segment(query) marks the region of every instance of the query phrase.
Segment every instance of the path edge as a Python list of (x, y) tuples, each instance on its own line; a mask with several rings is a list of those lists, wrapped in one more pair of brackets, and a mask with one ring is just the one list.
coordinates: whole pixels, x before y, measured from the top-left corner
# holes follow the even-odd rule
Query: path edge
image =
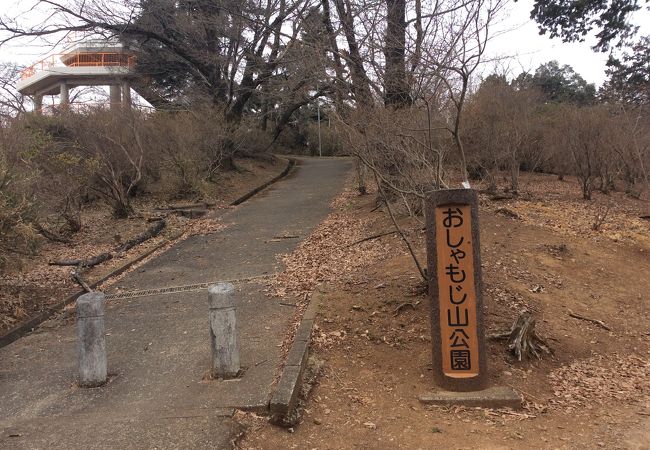
[(278, 157), (279, 159), (283, 159), (287, 160), (287, 165), (281, 173), (270, 180), (252, 190), (230, 203), (230, 206), (236, 206), (244, 202), (263, 190), (285, 177), (291, 170), (296, 164), (297, 159), (290, 157), (285, 158), (283, 157)]
[(312, 298), (304, 313), (297, 330), (278, 383), (269, 405), (270, 414), (272, 423), (283, 426), (290, 426), (296, 421), (305, 371), (308, 363), (312, 332), (318, 306), (318, 301)]
[[(68, 305), (76, 301), (85, 291), (81, 290), (67, 297), (63, 300), (51, 306), (25, 322), (16, 326), (0, 337), (0, 349), (14, 342), (30, 332)], [(108, 280), (123, 273), (131, 267), (180, 237), (180, 235), (164, 241), (132, 260), (117, 268), (100, 279), (90, 284), (90, 288), (94, 288)], [(240, 197), (231, 203), (230, 206), (235, 206), (239, 205), (276, 182), (287, 176), (292, 169), (296, 164), (297, 159), (290, 157), (278, 157), (287, 161), (285, 169), (278, 175)]]

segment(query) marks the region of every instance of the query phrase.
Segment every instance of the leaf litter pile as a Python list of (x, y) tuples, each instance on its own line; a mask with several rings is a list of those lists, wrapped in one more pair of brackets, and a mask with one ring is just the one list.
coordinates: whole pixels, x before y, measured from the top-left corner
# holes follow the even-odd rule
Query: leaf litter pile
[(605, 356), (599, 355), (588, 359), (575, 362), (557, 369), (549, 374), (549, 378), (554, 395), (550, 402), (553, 407), (570, 410), (586, 408), (590, 409), (611, 400), (630, 402), (637, 402), (650, 399), (650, 361), (635, 355), (626, 355), (613, 354)]
[(320, 283), (346, 282), (352, 276), (356, 269), (375, 261), (385, 258), (386, 253), (384, 243), (378, 239), (352, 245), (367, 236), (374, 220), (357, 217), (345, 208), (357, 193), (352, 188), (347, 188), (331, 204), (334, 210), (292, 254), (280, 256), (285, 269), (270, 281), (271, 294), (281, 297), (295, 296), (302, 300)]

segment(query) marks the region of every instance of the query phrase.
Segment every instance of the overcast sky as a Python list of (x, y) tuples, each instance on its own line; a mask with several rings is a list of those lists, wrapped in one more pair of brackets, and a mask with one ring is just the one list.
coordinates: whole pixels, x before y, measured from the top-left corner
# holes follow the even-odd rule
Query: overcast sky
[[(511, 57), (511, 59), (503, 59), (487, 65), (484, 69), (484, 73), (490, 73), (495, 70), (512, 77), (525, 70), (532, 71), (541, 64), (554, 59), (563, 64), (569, 64), (588, 81), (600, 86), (605, 79), (605, 65), (607, 54), (593, 52), (590, 47), (594, 42), (593, 38), (583, 43), (564, 43), (559, 39), (551, 39), (546, 36), (539, 35), (536, 23), (528, 18), (534, 0), (521, 0), (515, 3), (511, 1), (506, 7), (499, 24), (493, 28), (493, 38), (487, 48), (487, 58)], [(28, 65), (36, 61), (50, 52), (50, 48), (37, 42), (21, 42), (21, 44), (0, 48), (0, 59)], [(641, 25), (640, 34), (650, 34), (650, 12), (646, 9), (636, 13), (634, 23)], [(17, 11), (24, 10), (29, 2), (14, 0), (0, 0), (3, 7), (2, 15), (9, 10)]]
[[(592, 38), (583, 43), (563, 43), (560, 38), (551, 39), (546, 35), (539, 35), (537, 24), (529, 18), (533, 5), (533, 0), (520, 0), (516, 2), (509, 2), (503, 15), (502, 20), (494, 29), (493, 38), (487, 48), (488, 57), (511, 56), (511, 60), (496, 63), (498, 71), (506, 71), (506, 75), (515, 76), (523, 71), (534, 71), (540, 64), (556, 59), (561, 65), (568, 64), (587, 81), (600, 86), (605, 79), (605, 64), (607, 60), (607, 54), (592, 52), (591, 47), (596, 41)], [(642, 10), (635, 13), (633, 22), (640, 26), (639, 35), (650, 34), (650, 13), (646, 10)]]

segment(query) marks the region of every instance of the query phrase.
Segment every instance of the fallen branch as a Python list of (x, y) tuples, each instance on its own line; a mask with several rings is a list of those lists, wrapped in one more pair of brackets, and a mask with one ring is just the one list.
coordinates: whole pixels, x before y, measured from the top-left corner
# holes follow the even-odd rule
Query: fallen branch
[(422, 267), (410, 242), (406, 237), (403, 231), (397, 222), (386, 196), (380, 183), (378, 173), (373, 169), (374, 178), (376, 183), (378, 187), (378, 191), (386, 207), (392, 222), (397, 232), (400, 236), (404, 242), (407, 247), (416, 266), (421, 276), (424, 281), (428, 281), (426, 270)]
[(367, 241), (372, 240), (379, 238), (396, 233), (397, 233), (397, 230), (391, 230), (389, 231), (369, 236), (359, 240), (352, 243), (347, 246), (348, 248), (359, 244)]
[(37, 231), (43, 236), (47, 239), (56, 242), (68, 244), (72, 241), (71, 240), (48, 230), (44, 227), (37, 221), (34, 221), (33, 224)]
[(155, 210), (162, 211), (178, 210), (199, 209), (207, 209), (216, 205), (215, 203), (209, 202), (200, 202), (195, 204), (175, 205), (170, 205), (166, 207), (156, 207)]
[(573, 318), (585, 321), (590, 322), (599, 326), (608, 331), (614, 331), (602, 321), (600, 320), (591, 318), (577, 314), (569, 310), (569, 316)]
[(74, 280), (87, 292), (92, 292), (92, 290), (88, 284), (84, 281), (79, 272), (81, 267), (79, 266), (78, 266), (70, 272)]
[(419, 306), (420, 301), (415, 301), (417, 302), (405, 302), (397, 306), (393, 313), (393, 316), (397, 317), (403, 308), (410, 307), (414, 309), (418, 304)]
[(48, 265), (63, 266), (76, 266), (79, 268), (90, 268), (112, 259), (124, 252), (160, 234), (167, 224), (164, 220), (161, 220), (156, 222), (153, 226), (143, 233), (128, 241), (121, 246), (114, 252), (106, 252), (85, 260), (81, 259), (65, 260), (52, 261)]
[(118, 255), (150, 239), (159, 235), (163, 230), (166, 226), (166, 220), (160, 220), (155, 222), (155, 224), (143, 233), (139, 235), (134, 238), (127, 241), (122, 246), (117, 249), (117, 253)]
[(85, 260), (78, 259), (70, 260), (62, 260), (50, 262), (49, 265), (64, 266), (77, 266), (81, 268), (86, 268), (93, 267), (104, 262), (109, 260), (113, 258), (113, 253), (107, 252)]

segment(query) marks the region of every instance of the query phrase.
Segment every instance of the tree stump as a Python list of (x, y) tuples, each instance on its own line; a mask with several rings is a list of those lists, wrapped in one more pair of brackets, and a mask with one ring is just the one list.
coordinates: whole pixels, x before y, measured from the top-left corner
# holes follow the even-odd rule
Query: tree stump
[(546, 353), (550, 354), (552, 350), (546, 341), (538, 335), (535, 329), (536, 320), (529, 312), (522, 312), (516, 319), (509, 332), (498, 333), (487, 336), (487, 338), (501, 340), (499, 339), (508, 340), (508, 351), (512, 353), (520, 362), (523, 357), (529, 358), (533, 356), (540, 360), (542, 353)]

